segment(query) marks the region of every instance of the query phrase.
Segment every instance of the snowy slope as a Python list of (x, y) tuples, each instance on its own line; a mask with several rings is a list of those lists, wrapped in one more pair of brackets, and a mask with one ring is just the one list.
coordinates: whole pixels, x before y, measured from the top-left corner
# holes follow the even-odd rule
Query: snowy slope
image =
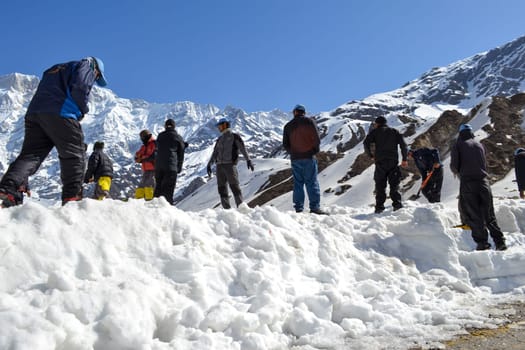
[(330, 217), (295, 213), (284, 206), (268, 205), (251, 209), (244, 205), (238, 210), (208, 209), (189, 212), (169, 205), (164, 199), (120, 201), (114, 200), (96, 201), (88, 199), (64, 206), (31, 199), (22, 206), (0, 210), (0, 349), (75, 349), (235, 349), (252, 350), (275, 349), (406, 349), (419, 345), (425, 348), (437, 348), (441, 342), (463, 332), (465, 327), (492, 327), (503, 321), (503, 314), (510, 311), (493, 306), (497, 303), (523, 299), (525, 288), (525, 220), (525, 201), (496, 199), (496, 213), (510, 247), (506, 252), (486, 251), (476, 253), (470, 234), (450, 227), (458, 222), (455, 200), (433, 205), (408, 201), (406, 207), (394, 213), (388, 210), (380, 215), (371, 214), (368, 207), (329, 206)]
[[(493, 95), (511, 95), (523, 90), (525, 36), (494, 50), (428, 72), (395, 91), (377, 94), (361, 101), (352, 101), (316, 116), (323, 137), (322, 149), (342, 156), (321, 173), (322, 204), (331, 216), (292, 213), (291, 193), (284, 193), (263, 206), (225, 211), (219, 208), (215, 178), (204, 177), (204, 169), (216, 137), (215, 120), (225, 115), (232, 119), (233, 129), (242, 133), (255, 162), (255, 172), (249, 172), (243, 159), (239, 164), (240, 183), (247, 203), (267, 181), (270, 174), (289, 168), (289, 161), (279, 149), (282, 127), (291, 114), (279, 111), (248, 113), (230, 106), (223, 110), (213, 106), (185, 102), (158, 104), (118, 97), (111, 90), (94, 87), (90, 113), (83, 122), (87, 144), (101, 139), (118, 167), (113, 189), (116, 198), (130, 195), (140, 172), (131, 159), (139, 145), (138, 134), (145, 127), (157, 134), (168, 116), (176, 120), (178, 132), (191, 144), (178, 185), (179, 193), (191, 182), (193, 192), (173, 207), (161, 198), (150, 202), (88, 199), (61, 207), (57, 201), (60, 191), (56, 154), (51, 155), (31, 181), (35, 196), (22, 206), (0, 210), (0, 349), (200, 349), (380, 349), (437, 348), (440, 341), (461, 333), (465, 327), (492, 327), (503, 320), (487, 317), (505, 313), (494, 304), (522, 298), (525, 291), (524, 200), (518, 200), (513, 170), (493, 186), (497, 218), (507, 238), (508, 250), (475, 252), (469, 233), (451, 227), (459, 222), (456, 206), (459, 183), (448, 172), (449, 158), (444, 154), (445, 177), (441, 204), (428, 204), (424, 198), (412, 202), (406, 199), (417, 191), (418, 181), (404, 193), (405, 208), (393, 213), (389, 208), (381, 215), (373, 215), (373, 166), (347, 181), (340, 181), (362, 151), (361, 141), (374, 117), (385, 114), (390, 124), (404, 132), (415, 126), (408, 143), (432, 127), (443, 111), (453, 109), (465, 114), (480, 103), (471, 121), (478, 139), (487, 139), (488, 108)], [(18, 153), (23, 137), (23, 115), (39, 79), (16, 73), (0, 77), (0, 173)]]

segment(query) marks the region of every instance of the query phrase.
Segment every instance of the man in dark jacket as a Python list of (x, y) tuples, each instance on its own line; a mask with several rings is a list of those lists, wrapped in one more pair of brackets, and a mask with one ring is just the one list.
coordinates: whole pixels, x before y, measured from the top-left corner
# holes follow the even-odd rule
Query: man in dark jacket
[(185, 142), (175, 129), (175, 121), (172, 119), (167, 119), (165, 123), (165, 130), (158, 135), (156, 143), (157, 151), (155, 169), (155, 186), (154, 197), (158, 197), (162, 196), (171, 204), (173, 204), (173, 196), (176, 184), (177, 176), (182, 170), (184, 158)]
[(299, 104), (294, 107), (293, 112), (294, 118), (285, 125), (283, 132), (283, 147), (290, 155), (292, 171), (294, 181), (293, 190), (293, 200), (295, 211), (299, 213), (304, 210), (305, 192), (305, 187), (308, 195), (310, 212), (316, 214), (327, 214), (320, 207), (320, 188), (318, 180), (318, 164), (315, 156), (320, 150), (320, 138), (317, 126), (313, 119), (306, 117), (306, 108)]
[[(390, 191), (390, 195), (394, 211), (403, 207), (401, 200), (401, 195), (398, 189), (401, 179), (401, 172), (398, 163), (398, 146), (401, 151), (402, 157), (401, 167), (407, 167), (407, 146), (401, 134), (395, 129), (387, 126), (387, 121), (385, 117), (381, 116), (376, 118), (372, 129), (366, 137), (364, 141), (364, 147), (366, 154), (374, 160), (375, 164), (375, 170), (374, 174), (376, 202), (375, 207), (375, 213), (380, 213), (385, 210), (384, 203), (386, 199), (386, 186), (388, 181)], [(375, 143), (375, 150), (373, 153), (370, 146)]]
[(459, 203), (461, 216), (464, 224), (468, 225), (471, 229), (473, 239), (477, 244), (476, 250), (483, 250), (490, 249), (491, 245), (488, 242), (488, 237), (487, 228), (495, 244), (497, 250), (503, 250), (507, 249), (503, 234), (497, 223), (493, 205), (493, 199), (489, 182), (487, 178), (488, 174), (487, 172), (485, 151), (482, 145), (474, 139), (472, 128), (469, 124), (461, 124), (459, 131), (459, 136), (452, 148), (451, 153), (451, 160), (450, 167), (452, 172), (460, 177), (460, 192)]
[[(422, 186), (424, 185), (421, 191), (423, 195), (427, 198), (430, 203), (440, 202), (441, 191), (443, 180), (443, 171), (441, 161), (440, 163), (439, 151), (434, 148), (423, 147), (419, 149), (411, 150), (408, 153), (408, 157), (414, 159), (415, 164), (419, 171), (422, 177)], [(432, 173), (426, 184), (424, 182), (431, 171)]]
[(216, 124), (221, 136), (217, 139), (210, 161), (208, 162), (207, 169), (208, 176), (212, 175), (212, 165), (216, 162), (216, 169), (218, 192), (220, 196), (221, 204), (224, 209), (231, 209), (227, 185), (228, 183), (233, 195), (237, 208), (243, 201), (242, 193), (240, 187), (237, 166), (239, 152), (241, 152), (246, 160), (248, 169), (254, 172), (254, 167), (245, 147), (244, 143), (240, 135), (231, 131), (230, 126), (230, 121), (225, 118), (221, 118)]
[(79, 61), (57, 64), (46, 70), (28, 107), (25, 117), (25, 132), (23, 144), (20, 154), (10, 166), (0, 181), (0, 200), (3, 207), (16, 206), (15, 195), (17, 190), (28, 177), (36, 172), (53, 147), (56, 147), (60, 161), (62, 188), (62, 204), (75, 200), (81, 199), (81, 190), (84, 173), (84, 163), (85, 157), (83, 135), (80, 122), (88, 111), (88, 98), (93, 85), (105, 86), (104, 65), (100, 59), (93, 57), (88, 57)]
[(525, 149), (521, 148), (517, 148), (514, 153), (515, 169), (515, 174), (518, 187), (519, 195), (521, 199), (525, 199)]
[(93, 198), (100, 200), (110, 196), (109, 191), (110, 193), (111, 184), (113, 176), (113, 161), (103, 151), (104, 143), (100, 141), (94, 143), (93, 152), (89, 158), (87, 171), (85, 172), (84, 183), (96, 182)]

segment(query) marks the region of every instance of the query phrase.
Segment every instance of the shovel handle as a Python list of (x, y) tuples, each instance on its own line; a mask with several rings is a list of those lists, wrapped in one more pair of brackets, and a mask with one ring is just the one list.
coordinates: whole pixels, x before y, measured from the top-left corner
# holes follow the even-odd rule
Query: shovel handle
[(431, 170), (428, 174), (426, 178), (424, 180), (421, 185), (420, 190), (424, 188), (426, 186), (430, 179), (432, 175), (434, 170)]

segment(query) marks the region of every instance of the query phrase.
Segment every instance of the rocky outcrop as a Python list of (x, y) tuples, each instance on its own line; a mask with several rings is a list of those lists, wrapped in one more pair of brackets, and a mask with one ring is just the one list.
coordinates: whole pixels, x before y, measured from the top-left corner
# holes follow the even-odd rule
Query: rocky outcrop
[(487, 164), (491, 182), (502, 180), (514, 166), (513, 153), (517, 147), (525, 147), (525, 133), (522, 128), (523, 118), (523, 111), (525, 107), (525, 93), (521, 93), (508, 98), (500, 96), (494, 97), (489, 107), (489, 115), (491, 123), (484, 126), (483, 129), (489, 136), (481, 141), (486, 150), (487, 158)]

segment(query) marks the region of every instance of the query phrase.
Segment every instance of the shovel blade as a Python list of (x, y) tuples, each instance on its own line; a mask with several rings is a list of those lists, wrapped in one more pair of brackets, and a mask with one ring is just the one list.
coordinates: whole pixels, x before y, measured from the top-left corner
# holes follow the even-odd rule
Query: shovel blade
[(414, 201), (420, 198), (421, 196), (418, 194), (412, 194), (409, 198), (409, 200), (413, 200)]

